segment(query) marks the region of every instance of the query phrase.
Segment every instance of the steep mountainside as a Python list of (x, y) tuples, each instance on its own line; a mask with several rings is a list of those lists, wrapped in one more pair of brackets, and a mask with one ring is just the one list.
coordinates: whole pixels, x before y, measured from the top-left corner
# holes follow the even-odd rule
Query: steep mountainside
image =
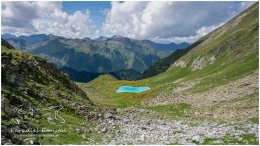
[(146, 78), (154, 76), (163, 72), (167, 70), (171, 65), (173, 63), (188, 52), (189, 50), (193, 48), (194, 44), (188, 47), (189, 48), (181, 49), (177, 49), (175, 52), (168, 56), (164, 58), (163, 58), (155, 63), (155, 64), (151, 66), (146, 70), (142, 73), (141, 77), (144, 78)]
[[(232, 52), (236, 54), (243, 54), (245, 51), (250, 53), (252, 49), (256, 48), (257, 44), (253, 42), (257, 39), (256, 36), (252, 36), (253, 32), (258, 31), (258, 25), (256, 22), (257, 18), (256, 13), (248, 14), (250, 12), (245, 12), (238, 16), (223, 26), (203, 37), (188, 47), (182, 50), (178, 50), (173, 53), (167, 57), (160, 60), (146, 70), (144, 72), (142, 76), (145, 78), (150, 77), (156, 75), (165, 71), (173, 64), (176, 66), (184, 67), (189, 66), (189, 62), (195, 59), (197, 60), (192, 65), (193, 70), (201, 69), (209, 64), (212, 64), (220, 55), (225, 53), (228, 54)], [(176, 61), (180, 58), (186, 54), (189, 53), (185, 57), (177, 62)], [(252, 47), (244, 46), (246, 42), (247, 43), (253, 46)], [(247, 14), (249, 18), (244, 18)], [(247, 19), (241, 22), (242, 19)], [(202, 57), (201, 54), (206, 54)], [(253, 21), (250, 24), (249, 21)], [(192, 51), (188, 53), (191, 49)]]
[[(98, 110), (89, 99), (85, 92), (80, 89), (74, 82), (69, 80), (67, 76), (59, 71), (54, 64), (48, 62), (38, 57), (36, 57), (18, 50), (15, 50), (9, 43), (2, 39), (1, 42), (2, 67), (1, 86), (1, 131), (1, 144), (81, 144), (88, 139), (92, 135), (88, 132), (91, 127), (95, 127), (96, 120), (94, 121), (98, 114)], [(86, 135), (83, 138), (81, 134)]]
[(3, 37), (7, 36), (7, 41), (17, 48), (26, 52), (36, 55), (38, 55), (46, 59), (51, 61), (59, 66), (68, 67), (74, 70), (79, 71), (102, 73), (114, 72), (115, 71), (127, 69), (134, 69), (138, 71), (138, 72), (142, 72), (150, 66), (156, 61), (163, 57), (165, 57), (170, 53), (176, 50), (187, 46), (187, 43), (183, 43), (179, 45), (174, 43), (168, 44), (161, 44), (150, 41), (144, 41), (136, 40), (120, 36), (114, 36), (110, 38), (102, 37), (92, 40), (88, 38), (80, 39), (69, 39), (57, 36), (49, 35), (43, 35), (21, 36), (17, 38), (12, 37), (9, 35), (2, 35)]
[[(241, 144), (259, 144), (259, 78), (259, 2), (257, 2), (225, 24), (200, 39), (182, 52), (178, 52), (174, 53), (169, 57), (160, 61), (152, 71), (163, 68), (164, 72), (158, 71), (155, 76), (135, 81), (127, 81), (117, 80), (108, 75), (102, 75), (87, 84), (79, 84), (81, 88), (85, 90), (91, 99), (98, 104), (105, 105), (116, 106), (124, 110), (120, 112), (122, 116), (116, 122), (122, 127), (118, 135), (114, 137), (111, 135), (111, 143), (115, 142), (121, 144), (135, 143), (136, 144), (152, 144), (156, 143), (165, 144)], [(116, 93), (115, 91), (121, 86), (125, 85), (134, 86), (147, 86), (152, 89), (141, 93)], [(151, 72), (148, 76), (155, 75)]]

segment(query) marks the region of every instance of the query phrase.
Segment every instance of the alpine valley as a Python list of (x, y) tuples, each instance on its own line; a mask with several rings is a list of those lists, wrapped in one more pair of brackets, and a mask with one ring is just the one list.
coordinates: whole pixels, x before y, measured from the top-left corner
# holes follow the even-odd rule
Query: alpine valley
[[(8, 34), (2, 35), (1, 46), (2, 75), (1, 118), (1, 144), (81, 144), (88, 145), (95, 144), (100, 145), (109, 144), (113, 145), (118, 144), (146, 145), (150, 144), (163, 145), (169, 144), (174, 145), (189, 145), (194, 144), (205, 145), (259, 145), (259, 2), (256, 2), (226, 23), (191, 44), (184, 43), (178, 44), (161, 44), (146, 40), (136, 40), (120, 36), (102, 37), (95, 39), (70, 39), (59, 36), (49, 35), (15, 36)], [(149, 87), (147, 91), (135, 93), (128, 92), (122, 93), (115, 92), (121, 87), (127, 86), (138, 87)]]

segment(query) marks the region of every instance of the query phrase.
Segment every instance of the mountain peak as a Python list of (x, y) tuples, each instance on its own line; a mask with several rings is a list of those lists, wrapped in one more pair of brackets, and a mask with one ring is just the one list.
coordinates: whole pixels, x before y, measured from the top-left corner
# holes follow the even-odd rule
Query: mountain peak
[(91, 41), (91, 38), (87, 37), (86, 37), (82, 39), (86, 41)]
[(108, 38), (109, 37), (101, 36), (97, 38), (94, 40), (102, 41), (106, 41)]
[(42, 34), (33, 34), (35, 35), (24, 36), (24, 35), (17, 37), (20, 39), (22, 39), (29, 42), (34, 43), (35, 43), (47, 40), (51, 37), (50, 35)]
[(8, 39), (17, 38), (17, 36), (7, 33), (3, 34), (1, 34), (1, 37), (5, 39)]
[(114, 39), (121, 38), (125, 38), (125, 37), (118, 35), (114, 35), (110, 38)]

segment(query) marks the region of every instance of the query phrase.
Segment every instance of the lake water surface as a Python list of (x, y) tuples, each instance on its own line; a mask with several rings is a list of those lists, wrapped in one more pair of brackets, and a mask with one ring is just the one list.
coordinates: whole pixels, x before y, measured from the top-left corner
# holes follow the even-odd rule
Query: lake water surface
[(142, 86), (138, 87), (128, 86), (121, 86), (115, 91), (118, 93), (128, 92), (133, 93), (138, 93), (146, 91), (152, 89), (150, 87)]

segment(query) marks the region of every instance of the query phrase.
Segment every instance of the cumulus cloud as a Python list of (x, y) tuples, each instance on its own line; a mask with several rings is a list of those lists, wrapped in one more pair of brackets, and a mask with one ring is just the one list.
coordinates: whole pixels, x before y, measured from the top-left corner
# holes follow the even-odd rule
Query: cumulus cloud
[(120, 35), (138, 39), (149, 39), (164, 42), (180, 42), (184, 41), (189, 42), (193, 42), (216, 28), (227, 21), (234, 16), (251, 5), (253, 2), (195, 2), (161, 1), (154, 1), (150, 2), (146, 1), (142, 2), (138, 1), (115, 2), (111, 2), (111, 9), (106, 8), (98, 11), (107, 18), (104, 21), (102, 28), (97, 28), (92, 21), (90, 16), (91, 12), (87, 10), (76, 11), (69, 14), (63, 11), (61, 2), (48, 1), (42, 2), (37, 1), (31, 2), (21, 1), (17, 2), (13, 1), (6, 1), (1, 3), (2, 21), (1, 33), (9, 33), (17, 35), (28, 35), (41, 33), (59, 35), (71, 38), (96, 37), (100, 35), (110, 36), (113, 35)]
[(242, 3), (241, 6), (237, 6), (232, 2), (179, 2), (175, 1), (167, 2), (168, 1), (161, 2), (157, 1), (147, 2), (133, 2), (128, 1), (124, 2), (112, 2), (111, 4), (112, 6), (103, 25), (104, 32), (108, 34), (116, 34), (130, 37), (140, 39), (170, 40), (180, 41), (181, 40), (189, 42), (193, 42), (195, 40), (211, 31), (221, 24), (225, 22), (237, 14), (250, 5), (249, 3)]
[(187, 36), (181, 37), (176, 36), (165, 38), (159, 38), (157, 37), (153, 39), (156, 42), (166, 43), (173, 42), (177, 43), (186, 42), (191, 43), (197, 40), (203, 36), (214, 30), (224, 24), (225, 23), (221, 23), (217, 25), (214, 25), (207, 27), (204, 26), (197, 30), (196, 29), (196, 34), (191, 36)]
[(70, 15), (58, 9), (49, 15), (49, 17), (36, 19), (32, 21), (32, 25), (37, 29), (39, 33), (43, 33), (52, 34), (70, 37), (73, 38), (81, 38), (86, 37), (86, 36), (91, 34), (91, 22), (89, 16), (89, 11), (81, 12), (83, 11), (76, 11), (74, 14)]
[(2, 25), (12, 27), (25, 27), (29, 25), (31, 20), (39, 17), (48, 15), (48, 14), (53, 12), (56, 9), (61, 7), (60, 3), (58, 2), (2, 2), (1, 10), (2, 18)]
[(7, 33), (11, 33), (17, 35), (25, 35), (41, 33), (59, 35), (72, 38), (82, 38), (88, 36), (90, 36), (92, 32), (92, 28), (89, 11), (77, 11), (72, 14), (67, 13), (62, 11), (62, 7), (61, 2), (29, 2), (2, 2), (2, 32)]

